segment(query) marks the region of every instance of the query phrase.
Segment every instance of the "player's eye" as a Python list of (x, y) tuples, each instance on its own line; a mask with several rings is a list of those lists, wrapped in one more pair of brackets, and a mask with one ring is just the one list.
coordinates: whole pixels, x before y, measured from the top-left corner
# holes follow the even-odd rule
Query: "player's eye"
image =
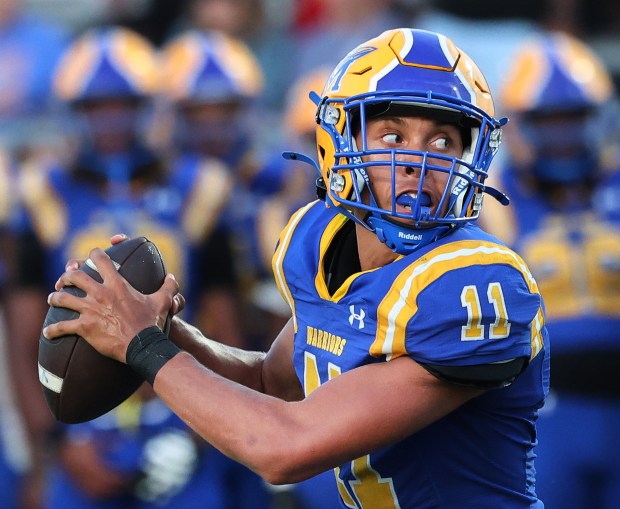
[(399, 134), (395, 133), (387, 133), (382, 136), (382, 140), (385, 144), (390, 145), (397, 145), (403, 142), (402, 138)]
[(440, 151), (445, 151), (451, 146), (451, 142), (449, 138), (447, 137), (442, 136), (435, 139), (431, 141), (431, 145), (435, 150)]

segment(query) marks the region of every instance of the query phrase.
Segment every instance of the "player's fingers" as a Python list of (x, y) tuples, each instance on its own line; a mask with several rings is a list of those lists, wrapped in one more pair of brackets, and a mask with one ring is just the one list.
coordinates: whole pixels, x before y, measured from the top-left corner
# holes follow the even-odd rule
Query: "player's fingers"
[(185, 307), (185, 300), (184, 296), (180, 293), (179, 293), (174, 296), (173, 300), (173, 304), (170, 312), (174, 315), (175, 315), (181, 312)]
[(89, 260), (86, 261), (86, 264), (97, 271), (100, 275), (104, 282), (115, 277), (120, 277), (114, 264), (107, 253), (106, 253), (100, 248), (93, 248), (89, 254)]
[(73, 334), (79, 334), (78, 330), (79, 328), (79, 323), (77, 319), (71, 320), (61, 321), (44, 327), (42, 331), (43, 335), (46, 339), (51, 339), (58, 338), (62, 336)]
[(71, 259), (66, 263), (65, 267), (65, 271), (71, 271), (78, 270), (80, 266), (84, 264), (86, 260), (85, 258), (81, 258), (79, 259)]
[(166, 276), (163, 284), (159, 291), (163, 292), (166, 296), (167, 295), (172, 301), (176, 295), (179, 294), (179, 285), (174, 275), (169, 272)]
[(74, 271), (68, 271), (63, 273), (55, 284), (55, 290), (60, 291), (63, 287), (75, 286), (83, 290), (87, 293), (92, 292), (98, 285), (97, 281), (96, 281), (83, 271), (79, 270)]
[(179, 292), (179, 285), (172, 273), (167, 273), (164, 282), (158, 291), (153, 296), (159, 304), (161, 311), (166, 311), (166, 314), (170, 313), (174, 314), (174, 309), (177, 304), (178, 306), (178, 300), (174, 301)]
[(117, 233), (112, 236), (110, 240), (112, 245), (115, 245), (120, 243), (125, 240), (129, 239), (128, 235), (127, 235), (123, 233)]
[(56, 307), (61, 307), (70, 309), (75, 311), (81, 313), (84, 303), (84, 298), (76, 296), (73, 292), (66, 292), (53, 292), (48, 295), (47, 303), (51, 306)]

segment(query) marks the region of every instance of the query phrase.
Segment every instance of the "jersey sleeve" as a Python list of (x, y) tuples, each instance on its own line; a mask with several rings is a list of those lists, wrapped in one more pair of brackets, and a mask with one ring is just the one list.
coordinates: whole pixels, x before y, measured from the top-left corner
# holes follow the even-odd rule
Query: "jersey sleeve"
[(509, 362), (520, 357), (530, 361), (542, 347), (543, 310), (542, 301), (535, 282), (522, 259), (508, 248), (492, 243), (463, 242), (449, 245), (427, 255), (405, 270), (397, 281), (398, 286), (379, 307), (380, 338), (383, 343), (383, 352), (394, 356), (407, 355), (423, 365), (431, 365), (440, 372), (442, 367), (476, 366)]

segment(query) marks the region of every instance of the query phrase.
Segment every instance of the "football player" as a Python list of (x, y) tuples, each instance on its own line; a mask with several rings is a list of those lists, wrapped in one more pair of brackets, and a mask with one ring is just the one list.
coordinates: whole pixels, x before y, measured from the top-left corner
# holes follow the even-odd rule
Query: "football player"
[[(76, 309), (81, 317), (45, 328), (46, 338), (77, 332), (103, 354), (128, 364), (152, 384), (157, 394), (207, 441), (276, 484), (299, 481), (333, 467), (343, 507), (372, 508), (522, 508), (543, 507), (535, 492), (534, 448), (536, 439), (535, 421), (548, 389), (548, 351), (542, 298), (527, 265), (518, 255), (475, 225), (486, 192), (506, 203), (504, 195), (485, 185), (489, 165), (500, 144), (503, 120), (496, 120), (491, 93), (476, 64), (449, 39), (438, 33), (405, 28), (387, 31), (353, 49), (333, 71), (317, 101), (318, 190), (320, 198), (297, 210), (283, 231), (273, 258), (274, 277), (293, 314), (267, 353), (234, 350), (205, 338), (197, 329), (175, 317), (169, 338), (160, 329), (169, 310), (176, 311), (184, 304), (174, 277), (169, 275), (159, 291), (149, 296), (138, 295), (120, 278), (101, 248), (89, 252), (105, 283), (94, 283), (70, 260), (55, 289), (74, 284), (87, 292), (82, 299), (57, 291), (50, 294), (48, 304)], [(313, 163), (311, 158), (298, 154), (286, 155)]]
[(615, 430), (620, 423), (620, 385), (613, 374), (620, 361), (620, 225), (614, 216), (616, 201), (604, 198), (614, 191), (608, 184), (617, 174), (614, 92), (611, 79), (599, 58), (582, 42), (567, 34), (547, 33), (528, 41), (516, 56), (501, 92), (501, 103), (513, 120), (507, 131), (508, 158), (501, 174), (501, 186), (511, 196), (513, 207), (501, 211), (490, 208), (483, 214), (484, 223), (523, 256), (530, 266), (545, 299), (549, 334), (553, 338), (552, 391), (539, 419), (540, 445), (538, 449), (537, 470), (541, 497), (549, 507), (574, 508), (590, 507), (607, 508), (617, 507), (620, 496), (620, 449)]
[[(54, 92), (67, 110), (68, 124), (76, 150), (62, 161), (30, 160), (20, 170), (24, 220), (16, 236), (19, 265), (8, 305), (11, 346), (18, 361), (13, 367), (20, 381), (16, 391), (36, 451), (49, 450), (45, 439), (50, 430), (56, 430), (42, 396), (36, 372), (37, 347), (31, 340), (39, 336), (46, 309), (41, 303), (63, 269), (66, 258), (87, 253), (85, 246), (107, 244), (109, 236), (120, 229), (146, 236), (158, 245), (170, 270), (178, 271), (186, 291), (195, 296), (188, 316), (203, 310), (210, 319), (206, 328), (238, 346), (242, 340), (237, 321), (225, 320), (235, 310), (228, 296), (235, 284), (234, 268), (227, 250), (227, 234), (220, 226), (220, 214), (230, 195), (229, 178), (220, 161), (207, 157), (171, 164), (149, 144), (146, 133), (150, 124), (154, 97), (161, 92), (160, 60), (154, 48), (142, 37), (128, 29), (105, 27), (91, 30), (78, 37), (63, 56), (55, 73)], [(60, 443), (63, 451), (76, 445), (68, 436)], [(69, 505), (70, 490), (59, 490), (65, 497), (63, 504)], [(110, 419), (122, 435), (123, 421)], [(34, 465), (45, 465), (44, 458), (36, 458)], [(209, 272), (200, 269), (209, 263)], [(65, 453), (61, 458), (76, 458)]]
[[(220, 288), (205, 297), (207, 304), (197, 316), (199, 327), (207, 331), (215, 323), (225, 341), (235, 346), (243, 346), (245, 339), (233, 312), (237, 295), (225, 291), (238, 276), (232, 268), (238, 264), (232, 261), (240, 258), (238, 245), (240, 236), (236, 225), (230, 221), (231, 210), (248, 210), (251, 199), (243, 200), (245, 196), (242, 173), (250, 151), (252, 135), (246, 113), (255, 103), (263, 86), (262, 70), (248, 47), (239, 40), (218, 32), (202, 32), (191, 30), (180, 34), (166, 44), (162, 53), (163, 84), (162, 91), (170, 124), (167, 141), (177, 182), (188, 192), (196, 206), (186, 212), (185, 222), (188, 234), (197, 244), (209, 238), (207, 248), (198, 254), (192, 273), (193, 286), (198, 292), (202, 283), (196, 278), (198, 269), (213, 288)], [(217, 271), (203, 268), (219, 266)], [(238, 201), (248, 205), (239, 206)]]

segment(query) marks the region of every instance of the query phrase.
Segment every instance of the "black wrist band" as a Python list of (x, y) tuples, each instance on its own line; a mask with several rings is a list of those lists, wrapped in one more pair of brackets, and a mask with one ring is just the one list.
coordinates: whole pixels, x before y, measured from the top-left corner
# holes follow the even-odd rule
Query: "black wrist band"
[(159, 370), (172, 358), (181, 351), (167, 336), (164, 332), (156, 326), (152, 326), (143, 330), (134, 337), (128, 346), (126, 354), (126, 363), (152, 385)]

